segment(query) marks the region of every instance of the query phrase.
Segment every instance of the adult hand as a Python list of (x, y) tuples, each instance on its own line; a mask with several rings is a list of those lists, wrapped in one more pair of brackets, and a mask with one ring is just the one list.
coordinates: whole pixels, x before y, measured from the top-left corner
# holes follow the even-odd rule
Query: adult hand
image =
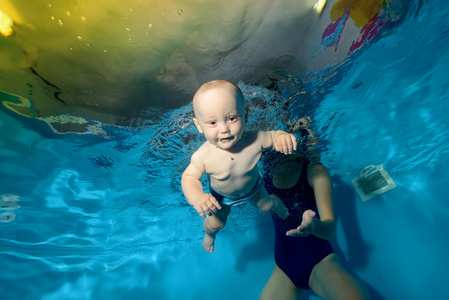
[(287, 231), (286, 235), (289, 236), (293, 236), (304, 237), (308, 236), (312, 234), (313, 224), (313, 218), (314, 218), (316, 214), (313, 210), (308, 210), (303, 213), (302, 221), (301, 225), (294, 229)]

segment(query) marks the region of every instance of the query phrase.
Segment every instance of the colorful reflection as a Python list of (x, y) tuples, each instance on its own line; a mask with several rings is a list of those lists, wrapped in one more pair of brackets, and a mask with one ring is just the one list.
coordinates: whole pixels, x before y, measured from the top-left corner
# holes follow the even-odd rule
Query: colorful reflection
[(88, 134), (99, 135), (107, 138), (107, 134), (103, 129), (104, 124), (98, 121), (91, 121), (84, 118), (68, 114), (63, 114), (51, 116), (40, 116), (38, 111), (33, 106), (32, 102), (28, 99), (4, 93), (0, 91), (0, 100), (6, 99), (0, 102), (4, 107), (17, 114), (25, 117), (45, 122), (51, 129), (54, 133), (59, 134), (75, 133), (80, 134)]
[(348, 24), (348, 20), (352, 20), (352, 24), (358, 28), (359, 34), (355, 35), (349, 48), (348, 55), (373, 39), (383, 26), (400, 21), (399, 20), (401, 6), (399, 1), (381, 0), (338, 0), (331, 8), (330, 14), (332, 22), (327, 26), (322, 35), (322, 44), (325, 48), (334, 47), (336, 53), (338, 48), (345, 28)]

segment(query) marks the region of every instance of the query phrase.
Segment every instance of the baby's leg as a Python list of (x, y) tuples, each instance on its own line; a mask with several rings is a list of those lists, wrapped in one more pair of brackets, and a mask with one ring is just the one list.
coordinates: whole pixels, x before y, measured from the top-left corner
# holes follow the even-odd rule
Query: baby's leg
[(256, 195), (251, 199), (251, 203), (259, 209), (266, 212), (273, 212), (277, 214), (280, 218), (285, 219), (288, 215), (288, 210), (285, 206), (283, 202), (277, 196), (273, 195), (269, 195), (265, 188), (263, 185)]
[(213, 211), (211, 216), (207, 215), (204, 221), (204, 229), (206, 234), (203, 240), (203, 245), (202, 245), (206, 252), (212, 253), (214, 250), (214, 243), (216, 235), (221, 229), (223, 229), (226, 224), (227, 220), (227, 216), (230, 214), (231, 206), (222, 204), (221, 206), (222, 208), (215, 213)]

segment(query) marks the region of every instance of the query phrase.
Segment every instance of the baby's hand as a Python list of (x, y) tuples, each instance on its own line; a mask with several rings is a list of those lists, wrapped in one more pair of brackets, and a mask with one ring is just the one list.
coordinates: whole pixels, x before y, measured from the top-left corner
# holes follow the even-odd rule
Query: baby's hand
[(297, 148), (297, 143), (296, 138), (293, 134), (285, 133), (286, 132), (279, 134), (276, 138), (274, 142), (275, 148), (278, 152), (280, 152), (284, 154), (292, 154), (292, 150), (296, 150)]
[(312, 232), (312, 222), (313, 218), (316, 214), (313, 210), (308, 210), (303, 213), (302, 224), (295, 229), (294, 229), (287, 231), (286, 235), (289, 236), (297, 236), (304, 237), (308, 236), (313, 233)]
[(218, 201), (210, 194), (208, 194), (204, 193), (202, 197), (201, 197), (199, 201), (198, 200), (194, 206), (194, 207), (201, 216), (201, 217), (206, 218), (205, 212), (208, 215), (212, 215), (212, 212), (216, 212), (218, 209), (222, 209)]

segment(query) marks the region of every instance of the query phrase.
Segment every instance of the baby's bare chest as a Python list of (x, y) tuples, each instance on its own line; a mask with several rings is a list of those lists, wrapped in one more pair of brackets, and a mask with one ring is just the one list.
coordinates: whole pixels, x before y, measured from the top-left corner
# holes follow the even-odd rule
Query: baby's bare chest
[(205, 167), (208, 174), (216, 180), (222, 181), (223, 180), (227, 180), (234, 176), (235, 177), (241, 177), (245, 176), (255, 168), (260, 158), (262, 151), (261, 147), (249, 147), (237, 153), (220, 150), (222, 151), (215, 151), (205, 159)]

